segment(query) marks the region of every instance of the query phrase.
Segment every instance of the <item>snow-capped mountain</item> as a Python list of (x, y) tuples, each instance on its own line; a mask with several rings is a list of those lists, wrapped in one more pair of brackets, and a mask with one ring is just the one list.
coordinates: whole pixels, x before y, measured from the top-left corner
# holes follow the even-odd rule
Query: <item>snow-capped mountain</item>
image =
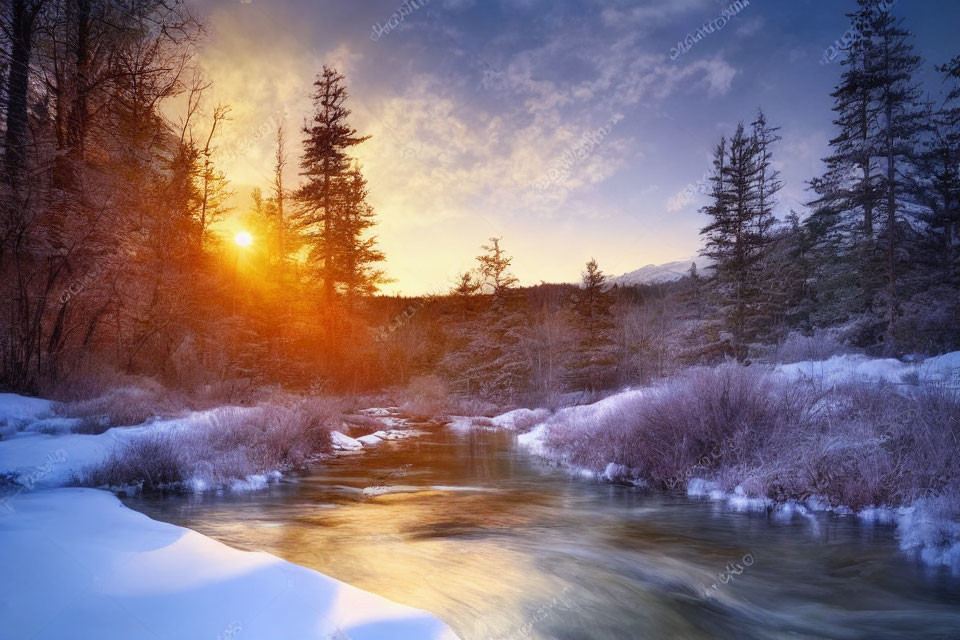
[(657, 284), (675, 281), (689, 274), (691, 264), (696, 263), (698, 271), (702, 271), (709, 266), (710, 261), (702, 256), (697, 256), (658, 265), (650, 264), (635, 270), (610, 279), (610, 284), (617, 284), (623, 286), (646, 284)]

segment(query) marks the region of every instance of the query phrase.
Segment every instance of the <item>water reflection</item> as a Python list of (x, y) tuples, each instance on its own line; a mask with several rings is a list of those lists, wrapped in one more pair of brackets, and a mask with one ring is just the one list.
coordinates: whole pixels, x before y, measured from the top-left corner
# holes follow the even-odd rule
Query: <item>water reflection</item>
[(956, 637), (960, 634), (960, 581), (943, 570), (926, 569), (899, 555), (890, 528), (867, 528), (850, 518), (829, 517), (778, 522), (765, 516), (730, 514), (712, 504), (572, 479), (564, 472), (541, 466), (516, 451), (513, 434), (500, 432), (457, 433), (434, 427), (429, 435), (326, 462), (312, 473), (256, 494), (134, 499), (127, 504), (156, 518), (187, 526), (238, 548), (264, 550), (401, 603), (431, 611), (445, 620), (465, 639), (609, 638)]

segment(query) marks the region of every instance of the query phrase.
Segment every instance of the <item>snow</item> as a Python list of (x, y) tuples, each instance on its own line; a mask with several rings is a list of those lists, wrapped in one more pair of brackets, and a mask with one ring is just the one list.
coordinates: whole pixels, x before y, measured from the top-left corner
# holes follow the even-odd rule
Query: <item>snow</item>
[(495, 417), (491, 419), (494, 426), (498, 428), (514, 430), (524, 430), (545, 421), (550, 415), (550, 411), (546, 409), (534, 409), (520, 408)]
[(897, 520), (897, 511), (888, 507), (868, 507), (857, 513), (857, 517), (863, 522), (867, 524), (879, 524), (886, 525), (895, 524)]
[(943, 496), (920, 499), (909, 507), (897, 509), (897, 534), (900, 540), (900, 547), (906, 552), (916, 554), (925, 565), (950, 567), (954, 573), (960, 574), (960, 515), (957, 511), (956, 502), (951, 503), (950, 498)]
[(624, 483), (636, 486), (647, 486), (646, 482), (640, 478), (640, 471), (626, 466), (626, 465), (609, 462), (606, 466), (604, 471), (600, 474), (599, 479), (607, 482), (616, 483)]
[(358, 438), (354, 441), (360, 443), (364, 446), (375, 446), (384, 441), (391, 441), (400, 440), (423, 435), (427, 432), (410, 429), (390, 429), (388, 430), (381, 430)]
[(469, 416), (449, 416), (449, 422), (446, 423), (445, 427), (457, 432), (466, 432), (477, 428), (475, 422), (476, 418)]
[(376, 407), (372, 408), (361, 409), (358, 413), (376, 417), (387, 417), (399, 413), (400, 409), (397, 407)]
[(332, 445), (334, 450), (343, 451), (353, 451), (362, 449), (363, 447), (362, 443), (358, 440), (350, 437), (338, 431), (334, 431), (330, 433)]
[(915, 365), (911, 365), (892, 358), (884, 359), (874, 359), (859, 355), (838, 355), (823, 361), (805, 361), (777, 366), (775, 371), (790, 379), (821, 380), (830, 384), (855, 380), (872, 381), (882, 381), (899, 383), (907, 373), (916, 369)]
[(546, 438), (549, 432), (546, 424), (541, 424), (526, 433), (517, 436), (517, 442), (520, 447), (525, 449), (530, 453), (536, 456), (543, 457), (547, 457), (547, 451), (545, 445)]
[(903, 383), (915, 376), (918, 382), (945, 384), (954, 387), (960, 387), (960, 351), (927, 359), (920, 362), (910, 363), (891, 358), (881, 359), (872, 358), (862, 355), (838, 355), (823, 361), (804, 361), (795, 363), (778, 365), (774, 371), (789, 379), (806, 380), (816, 380), (830, 385), (850, 381)]
[(50, 416), (53, 412), (53, 402), (46, 400), (27, 397), (9, 393), (0, 393), (0, 437), (5, 439), (14, 436), (17, 432), (22, 430), (29, 424)]
[(406, 607), (265, 553), (239, 551), (190, 530), (156, 521), (125, 507), (107, 492), (89, 489), (60, 489), (23, 495), (14, 514), (0, 514), (0, 591), (3, 601), (3, 636), (12, 638), (185, 639), (239, 638), (245, 640), (287, 638), (329, 640), (336, 638), (400, 640), (435, 640), (457, 638), (442, 621), (422, 611)]
[(53, 410), (53, 402), (48, 400), (34, 398), (8, 393), (0, 393), (0, 419), (7, 422), (16, 421), (21, 422), (34, 421), (52, 414)]
[(649, 264), (635, 270), (610, 279), (610, 283), (625, 286), (649, 284), (659, 284), (676, 281), (688, 275), (692, 264), (696, 262), (698, 271), (702, 274), (711, 264), (709, 259), (699, 256), (692, 256), (686, 259), (679, 260), (658, 265)]
[(282, 478), (282, 474), (278, 471), (273, 471), (268, 473), (247, 475), (244, 479), (235, 479), (230, 482), (229, 488), (231, 492), (238, 493), (243, 493), (261, 490), (266, 488), (272, 483), (277, 483)]

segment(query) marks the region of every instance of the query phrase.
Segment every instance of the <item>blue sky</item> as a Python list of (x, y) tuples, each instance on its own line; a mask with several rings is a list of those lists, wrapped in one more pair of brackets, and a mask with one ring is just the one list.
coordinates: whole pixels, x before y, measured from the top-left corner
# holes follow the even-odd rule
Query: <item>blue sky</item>
[[(234, 106), (226, 136), (240, 153), (225, 154), (222, 162), (240, 197), (238, 211), (247, 206), (248, 189), (268, 179), (273, 125), (282, 119), (293, 137), (309, 110), (309, 84), (325, 62), (347, 74), (355, 127), (373, 137), (357, 151), (371, 185), (371, 199), (380, 217), (378, 235), (393, 282), (386, 291), (413, 294), (441, 290), (472, 261), (485, 239), (496, 234), (515, 257), (514, 268), (523, 283), (574, 281), (591, 256), (611, 275), (697, 253), (703, 197), (685, 198), (680, 194), (708, 171), (713, 144), (762, 106), (784, 138), (775, 152), (785, 184), (779, 209), (803, 211), (806, 181), (819, 172), (832, 130), (829, 94), (841, 71), (839, 61), (822, 65), (824, 50), (845, 33), (853, 0), (754, 0), (673, 61), (670, 49), (732, 5), (714, 0), (637, 1), (427, 0), (384, 32), (399, 1), (321, 2), (314, 0), (197, 0), (211, 32), (200, 59), (215, 87), (210, 97)], [(927, 89), (941, 89), (932, 67), (960, 53), (960, 3), (955, 0), (899, 0), (893, 11), (904, 17), (925, 63)], [(294, 161), (287, 182), (297, 178)]]

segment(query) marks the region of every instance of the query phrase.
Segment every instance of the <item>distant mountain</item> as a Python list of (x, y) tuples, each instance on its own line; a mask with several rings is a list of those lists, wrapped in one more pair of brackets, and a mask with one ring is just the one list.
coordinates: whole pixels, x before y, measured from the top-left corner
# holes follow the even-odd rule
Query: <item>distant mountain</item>
[(697, 269), (701, 272), (709, 266), (710, 260), (701, 256), (698, 256), (666, 263), (658, 265), (650, 264), (633, 271), (609, 279), (610, 284), (617, 284), (623, 286), (647, 284), (657, 284), (679, 280), (688, 274), (692, 263), (697, 263)]

